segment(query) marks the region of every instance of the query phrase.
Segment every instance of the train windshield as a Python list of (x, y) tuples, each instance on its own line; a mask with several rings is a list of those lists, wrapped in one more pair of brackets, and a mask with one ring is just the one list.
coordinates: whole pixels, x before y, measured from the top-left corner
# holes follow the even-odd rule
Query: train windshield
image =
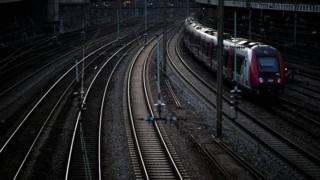
[(258, 57), (259, 67), (260, 72), (279, 72), (279, 67), (278, 63), (277, 58), (273, 57)]

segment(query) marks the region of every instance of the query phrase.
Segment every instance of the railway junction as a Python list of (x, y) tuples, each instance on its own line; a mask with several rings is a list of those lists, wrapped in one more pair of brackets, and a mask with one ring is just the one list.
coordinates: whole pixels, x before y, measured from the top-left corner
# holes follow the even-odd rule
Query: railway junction
[(0, 179), (198, 179), (246, 179), (320, 179), (320, 54), (320, 3), (314, 0), (225, 0), (165, 0), (161, 1), (55, 0), (5, 0), (0, 2), (0, 147)]

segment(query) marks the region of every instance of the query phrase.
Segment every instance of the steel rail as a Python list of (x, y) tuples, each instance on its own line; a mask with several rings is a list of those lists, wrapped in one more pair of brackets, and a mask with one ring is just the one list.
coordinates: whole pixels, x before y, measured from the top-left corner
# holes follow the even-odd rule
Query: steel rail
[(167, 80), (165, 81), (168, 89), (172, 97), (173, 98), (176, 105), (179, 109), (182, 107), (180, 102), (176, 95), (175, 94), (173, 90), (169, 80), (165, 79)]
[(73, 80), (73, 82), (68, 85), (70, 86), (67, 87), (59, 98), (57, 102), (51, 111), (37, 134), (28, 151), (20, 165), (13, 179), (17, 179), (26, 161), (34, 147), (39, 138), (46, 126), (49, 120), (52, 116), (54, 112), (57, 108), (58, 106), (61, 102), (67, 93), (74, 84), (75, 80)]
[(104, 89), (103, 96), (101, 102), (99, 119), (98, 138), (98, 164), (99, 174), (98, 172), (99, 180), (103, 179), (100, 177), (102, 176), (101, 173), (101, 137), (102, 121), (103, 115), (104, 103), (106, 98), (107, 90), (109, 86), (111, 79), (114, 74), (115, 70), (118, 66), (119, 64), (124, 58), (127, 54), (127, 51), (120, 59), (116, 64), (113, 69), (112, 68), (111, 74), (108, 79), (106, 85)]
[[(178, 68), (174, 62), (173, 64), (173, 61), (170, 55), (169, 51), (167, 51), (167, 55), (170, 62), (170, 63), (173, 67), (178, 73), (182, 79), (188, 83), (195, 91), (199, 93), (199, 95), (207, 101), (212, 107), (216, 108), (216, 105), (207, 99), (207, 97), (201, 93), (201, 90), (197, 87), (185, 77), (182, 73)], [(249, 131), (246, 129), (236, 121), (232, 120), (232, 119), (229, 115), (224, 112), (223, 111), (223, 116), (227, 117), (230, 120), (235, 124), (240, 127), (240, 129), (248, 133), (251, 135), (260, 142), (260, 140), (263, 144), (265, 142), (262, 141), (257, 137)], [(258, 177), (264, 177), (262, 174), (257, 171), (256, 171), (252, 173), (254, 174), (258, 174)], [(172, 39), (168, 42), (168, 44), (170, 43)], [(247, 170), (251, 171), (250, 169), (254, 169), (252, 168), (251, 168)], [(195, 74), (196, 77), (199, 77), (197, 76), (199, 75)], [(200, 81), (202, 80), (200, 79), (199, 79)], [(207, 86), (207, 84), (204, 85)], [(209, 87), (208, 87), (209, 89), (211, 88)], [(188, 67), (187, 69), (189, 70)], [(169, 49), (168, 47), (167, 49)], [(209, 84), (208, 86), (210, 86)], [(249, 164), (248, 166), (250, 166)]]
[[(265, 124), (261, 122), (256, 120), (255, 116), (247, 112), (240, 107), (238, 109), (242, 114), (246, 116), (250, 119), (254, 121), (254, 122), (272, 135), (280, 139), (283, 143), (297, 151), (305, 155), (306, 159), (307, 158), (312, 162), (314, 162), (317, 158), (312, 154), (308, 153), (302, 149), (302, 147), (289, 140), (289, 139), (281, 135), (273, 130)], [(296, 170), (305, 176), (311, 178), (312, 176), (303, 170), (299, 168), (296, 164), (287, 158), (282, 154), (270, 146), (259, 137), (255, 135), (255, 134), (251, 132), (238, 122), (234, 120), (234, 119), (224, 112), (223, 111), (223, 115), (239, 128), (244, 131), (275, 154), (284, 161), (289, 164)], [(175, 65), (172, 60), (171, 62), (173, 66), (184, 80), (194, 88), (200, 95), (202, 97), (210, 104), (215, 108), (215, 104), (214, 104), (207, 99), (201, 92), (201, 90), (196, 87), (187, 79), (183, 75), (178, 69), (176, 65)], [(199, 77), (198, 80), (204, 84), (207, 88), (211, 90), (215, 93), (217, 91), (213, 88), (195, 73), (193, 72), (189, 66), (186, 66), (195, 77)], [(224, 95), (223, 99), (229, 104), (230, 103), (226, 97)], [(184, 60), (182, 63), (185, 64)], [(169, 57), (169, 52), (168, 55)]]
[[(139, 38), (135, 38), (135, 39), (131, 41), (125, 45), (123, 46), (112, 55), (112, 56), (107, 59), (105, 63), (101, 66), (99, 70), (94, 77), (89, 86), (87, 90), (83, 99), (82, 105), (84, 105), (87, 99), (89, 93), (90, 93), (92, 86), (99, 75), (104, 67), (110, 62), (110, 60), (114, 58), (120, 52), (126, 48), (130, 45)], [(76, 132), (77, 132), (78, 128), (79, 121), (81, 117), (82, 113), (82, 111), (80, 110), (77, 117), (75, 126), (73, 130), (73, 134), (71, 142), (70, 147), (67, 164), (65, 178), (65, 180), (67, 180), (69, 176), (69, 172), (71, 160), (73, 149)]]
[[(308, 157), (309, 159), (313, 160), (317, 159), (316, 160), (320, 161), (317, 157), (312, 154), (309, 153), (300, 146), (293, 142), (289, 139), (285, 137), (278, 132), (272, 129), (267, 125), (260, 121), (256, 120), (257, 119), (256, 116), (248, 112), (243, 108), (242, 107), (238, 107), (238, 110), (245, 115), (251, 119), (270, 133), (274, 135), (286, 143), (290, 146), (296, 149), (300, 152)], [(181, 61), (189, 71), (201, 81), (204, 85), (215, 93), (216, 93), (216, 89), (210, 85), (202, 78), (189, 67), (186, 63), (181, 56), (178, 51), (177, 51), (179, 58)], [(230, 101), (227, 97), (223, 96), (223, 99), (230, 105), (231, 105)], [(175, 49), (177, 50), (177, 46)]]
[[(166, 142), (165, 142), (161, 132), (158, 125), (157, 120), (154, 120), (154, 124), (156, 128), (157, 132), (158, 135), (164, 148), (169, 159), (172, 167), (173, 167), (175, 171), (174, 171), (178, 178), (181, 180), (183, 179), (180, 172), (179, 171), (173, 158), (170, 152), (168, 146), (167, 148)], [(149, 96), (151, 96), (147, 90), (147, 86), (146, 77), (147, 76), (146, 67), (147, 61), (150, 55), (151, 55), (152, 49), (146, 58), (143, 65), (143, 85), (144, 89), (145, 99), (147, 101), (148, 109), (149, 113), (150, 113), (152, 118), (155, 118), (152, 107), (150, 101)], [(156, 46), (152, 47), (155, 48), (155, 47)]]
[[(141, 150), (137, 135), (136, 129), (135, 127), (132, 109), (131, 104), (131, 94), (130, 96), (131, 79), (132, 71), (135, 63), (138, 58), (139, 54), (143, 51), (145, 47), (143, 46), (138, 52), (133, 59), (133, 60), (130, 66), (129, 72), (129, 76), (127, 80), (127, 100), (129, 115), (130, 123), (132, 131), (134, 137), (135, 145), (137, 149), (139, 158), (139, 162), (142, 167), (143, 172), (144, 176), (144, 179), (149, 180), (149, 176), (147, 171), (146, 169), (146, 165), (145, 165)], [(150, 42), (149, 40), (148, 44)]]
[[(318, 101), (320, 101), (320, 96), (315, 96), (312, 95), (307, 93), (300, 89), (301, 90), (297, 89), (294, 89), (296, 88), (286, 86), (286, 89), (288, 89), (292, 91), (294, 91), (298, 93), (308, 97), (314, 99)], [(318, 95), (320, 94), (320, 91), (307, 87), (305, 87), (301, 85), (295, 84), (295, 86), (299, 86), (297, 87), (304, 89), (308, 91), (310, 91), (317, 94)]]
[(193, 135), (190, 135), (191, 140), (197, 147), (197, 148), (200, 152), (201, 153), (208, 158), (213, 165), (216, 166), (223, 175), (225, 180), (231, 180), (232, 178), (231, 174), (227, 171), (221, 163), (212, 155), (211, 155), (209, 151), (198, 142), (196, 140)]
[[(35, 75), (46, 68), (55, 63), (57, 63), (57, 61), (52, 61), (48, 63), (34, 71), (30, 74), (24, 77), (20, 80), (4, 90), (3, 89), (0, 93), (0, 97), (4, 96), (5, 95), (13, 89), (17, 87), (17, 86), (21, 84)], [(68, 56), (77, 51), (79, 51), (83, 48), (81, 47), (76, 47), (70, 51), (56, 58), (57, 59), (62, 59)], [(127, 34), (123, 36), (118, 39), (122, 39), (128, 36), (130, 34)], [(99, 39), (95, 42), (100, 42), (104, 40)], [(88, 46), (90, 46), (92, 42), (89, 41), (88, 44)], [(73, 61), (69, 63), (73, 63)]]
[(214, 140), (216, 144), (217, 144), (228, 153), (229, 153), (231, 157), (237, 161), (251, 173), (256, 177), (259, 179), (266, 179), (268, 178), (263, 175), (263, 174), (258, 172), (251, 166), (242, 158), (238, 155), (229, 147), (222, 141), (217, 141), (217, 139), (213, 137)]
[(78, 65), (84, 61), (86, 59), (102, 49), (108, 46), (109, 46), (115, 42), (117, 42), (117, 40), (115, 40), (103, 46), (102, 46), (89, 54), (86, 56), (81, 60), (71, 67), (52, 85), (37, 102), (27, 114), (24, 118), (19, 124), (18, 126), (13, 132), (10, 136), (1, 147), (0, 151), (0, 155), (6, 147), (7, 145), (20, 129), (24, 124), (26, 121), (34, 111), (39, 105), (56, 86), (58, 83)]
[[(60, 97), (57, 102), (51, 110), (49, 114), (44, 122), (41, 126), (41, 127), (33, 141), (28, 150), (28, 151), (24, 157), (18, 169), (15, 174), (14, 179), (15, 179), (19, 176), (20, 172), (22, 169), (26, 161), (35, 145), (44, 129), (49, 120), (58, 106), (61, 102), (63, 98), (67, 93), (70, 88), (74, 85), (75, 81), (75, 79), (74, 79), (63, 92), (61, 96)], [(95, 61), (91, 61), (88, 65), (87, 64), (85, 68), (86, 70), (88, 66), (94, 62)]]

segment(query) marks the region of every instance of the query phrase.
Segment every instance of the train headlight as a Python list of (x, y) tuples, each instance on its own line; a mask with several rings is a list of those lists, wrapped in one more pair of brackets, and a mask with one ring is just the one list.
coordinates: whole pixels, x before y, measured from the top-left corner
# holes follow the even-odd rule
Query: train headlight
[(262, 77), (259, 77), (259, 83), (263, 83), (264, 81)]
[(281, 83), (281, 79), (279, 77), (276, 82), (280, 84)]

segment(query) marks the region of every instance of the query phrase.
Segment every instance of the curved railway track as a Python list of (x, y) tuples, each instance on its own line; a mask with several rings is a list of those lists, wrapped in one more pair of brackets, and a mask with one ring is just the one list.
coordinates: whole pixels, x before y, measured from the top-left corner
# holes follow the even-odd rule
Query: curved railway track
[(143, 47), (139, 51), (134, 58), (129, 70), (127, 82), (127, 100), (130, 124), (133, 141), (129, 141), (129, 146), (134, 146), (135, 152), (130, 154), (137, 154), (137, 158), (133, 158), (134, 169), (137, 179), (183, 179), (185, 174), (180, 173), (180, 170), (167, 146), (156, 120), (149, 122), (140, 119), (148, 117), (154, 118), (155, 116), (152, 109), (149, 97), (150, 96), (147, 90), (146, 73), (146, 68), (147, 60), (151, 50), (156, 44), (159, 39), (153, 38)]
[[(73, 132), (68, 159), (66, 171), (65, 179), (101, 179), (101, 132), (103, 115), (104, 103), (108, 87), (112, 76), (116, 68), (127, 53), (126, 51), (131, 44), (138, 39), (135, 39), (128, 43), (115, 52), (100, 68), (92, 80), (85, 94), (81, 105), (83, 110), (79, 111)], [(100, 100), (98, 99), (101, 98), (101, 104), (97, 105), (96, 102)], [(122, 56), (118, 61), (117, 57), (120, 55)], [(108, 81), (105, 83), (105, 78)]]
[[(288, 164), (305, 177), (312, 178), (319, 178), (320, 174), (318, 170), (320, 166), (318, 156), (315, 154), (310, 152), (300, 145), (295, 143), (281, 134), (281, 133), (276, 131), (258, 118), (257, 115), (254, 115), (243, 108), (239, 106), (239, 118), (235, 121), (232, 116), (230, 110), (224, 106), (223, 111), (224, 118), (227, 119), (251, 137), (255, 139), (259, 144), (261, 144), (278, 157), (282, 160)], [(181, 56), (177, 55), (180, 59), (177, 61), (173, 61), (171, 57), (170, 52), (168, 52), (169, 59), (172, 66), (178, 73), (182, 78), (185, 81), (190, 85), (195, 92), (205, 99), (207, 103), (214, 107), (215, 107), (215, 95), (216, 91), (214, 87), (210, 84), (205, 81), (194, 72), (192, 70), (187, 64), (183, 62)], [(224, 96), (224, 103), (229, 104), (230, 100)], [(172, 53), (178, 53), (176, 47), (171, 47), (172, 51), (177, 51)], [(267, 118), (265, 117), (262, 119), (267, 120)], [(263, 118), (260, 115), (259, 118)]]
[(81, 64), (84, 59), (85, 61), (85, 73), (90, 75), (90, 71), (93, 71), (96, 65), (104, 61), (103, 52), (111, 48), (115, 48), (117, 47), (110, 47), (119, 40), (116, 40), (104, 45), (90, 53), (82, 60), (68, 69), (62, 75), (57, 77), (53, 84), (36, 103), (20, 122), (17, 122), (14, 128), (6, 133), (5, 138), (1, 141), (0, 158), (0, 162), (3, 163), (7, 162), (7, 168), (0, 168), (1, 177), (14, 178), (18, 177), (30, 155), (41, 134), (48, 123), (53, 117), (55, 112), (61, 101), (65, 97), (68, 92), (70, 95), (75, 86), (75, 78), (73, 73), (76, 66)]
[[(19, 86), (25, 82), (38, 74), (42, 71), (47, 70), (45, 69), (55, 64), (56, 64), (61, 61), (61, 62), (65, 60), (67, 58), (71, 59), (68, 64), (69, 66), (73, 64), (74, 64), (74, 62), (70, 56), (73, 54), (81, 54), (82, 48), (82, 46), (84, 46), (87, 52), (88, 51), (89, 52), (94, 50), (95, 49), (100, 46), (103, 46), (103, 42), (105, 42), (109, 39), (111, 39), (108, 35), (99, 39), (95, 39), (95, 38), (97, 34), (95, 34), (88, 42), (83, 45), (78, 46), (78, 47), (73, 48), (66, 53), (65, 53), (51, 61), (47, 63), (43, 64), (37, 68), (36, 68), (29, 74), (23, 77), (17, 81), (9, 85), (6, 89), (2, 89), (0, 93), (0, 97), (6, 96), (9, 92), (15, 89)], [(128, 35), (127, 33), (122, 37), (119, 38), (122, 39)], [(60, 49), (59, 48), (59, 53), (61, 53)], [(53, 52), (57, 53), (56, 51)], [(23, 62), (26, 63), (28, 62)]]
[[(112, 28), (117, 26), (115, 24), (111, 24), (111, 29), (110, 26), (101, 25), (88, 28), (85, 29), (85, 36), (89, 37), (88, 41), (80, 40), (80, 34), (81, 30), (78, 30), (59, 35), (59, 39), (55, 42), (59, 45), (50, 45), (49, 41), (52, 37), (36, 46), (37, 48), (31, 48), (31, 50), (27, 50), (13, 56), (8, 56), (0, 61), (0, 66), (3, 83), (0, 88), (0, 97), (2, 98), (12, 91), (18, 88), (22, 84), (36, 75), (40, 72), (45, 71), (48, 67), (61, 61), (66, 61), (67, 58), (70, 66), (74, 61), (73, 56), (77, 54), (81, 57), (83, 47), (85, 47), (85, 53), (92, 51), (102, 45), (107, 39), (111, 40), (111, 38), (115, 37), (117, 33), (112, 33)], [(124, 20), (130, 22), (128, 25), (129, 27), (122, 30), (120, 40), (127, 34), (140, 32), (143, 28), (139, 26), (133, 30), (131, 26), (136, 26), (137, 20), (129, 18)], [(59, 56), (54, 56), (58, 54), (63, 54)], [(22, 71), (18, 75), (17, 71)], [(8, 102), (6, 99), (4, 102)]]

